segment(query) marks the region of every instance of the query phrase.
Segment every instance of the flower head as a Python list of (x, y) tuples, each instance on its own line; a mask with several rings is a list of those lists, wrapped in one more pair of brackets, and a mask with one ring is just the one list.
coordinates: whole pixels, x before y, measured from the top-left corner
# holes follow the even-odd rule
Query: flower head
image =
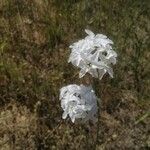
[(95, 35), (92, 31), (88, 30), (85, 30), (85, 31), (88, 35), (83, 39), (75, 43), (70, 46), (71, 50), (71, 53), (68, 62), (70, 62), (75, 66), (79, 67), (81, 69), (79, 75), (80, 78), (84, 76), (87, 72), (91, 74), (92, 76), (97, 78), (102, 79), (103, 76), (107, 71), (112, 78), (113, 76), (113, 71), (111, 67), (112, 64), (116, 64), (116, 60), (117, 54), (112, 48), (113, 41), (107, 38), (107, 36), (100, 34)]
[(60, 89), (60, 94), (61, 106), (64, 112), (62, 118), (65, 119), (66, 119), (68, 115), (70, 117), (72, 122), (74, 123), (76, 119), (78, 119), (84, 121), (92, 120), (95, 121), (95, 116), (97, 112), (97, 98), (91, 86), (87, 86), (81, 85), (79, 86), (75, 84), (73, 84), (64, 87)]

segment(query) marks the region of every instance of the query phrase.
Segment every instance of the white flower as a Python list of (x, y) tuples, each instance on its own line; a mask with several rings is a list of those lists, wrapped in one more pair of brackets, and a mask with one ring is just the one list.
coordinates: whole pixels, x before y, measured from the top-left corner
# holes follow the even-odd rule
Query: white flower
[(75, 43), (70, 46), (71, 50), (71, 53), (68, 62), (71, 62), (73, 65), (78, 67), (81, 68), (79, 75), (80, 78), (84, 76), (87, 72), (91, 74), (92, 76), (97, 78), (102, 79), (103, 76), (107, 71), (112, 78), (113, 76), (113, 71), (111, 67), (112, 64), (116, 64), (116, 61), (117, 53), (113, 50), (111, 45), (114, 43), (104, 35), (103, 34), (99, 34), (95, 35), (92, 31), (88, 30), (85, 30), (85, 32), (89, 35)]
[(66, 86), (60, 89), (60, 94), (61, 106), (64, 112), (63, 113), (62, 118), (65, 119), (66, 119), (68, 115), (70, 117), (72, 122), (74, 123), (76, 118), (84, 122), (89, 120), (96, 121), (96, 120), (95, 116), (97, 112), (97, 98), (91, 86), (87, 86), (81, 85), (79, 86), (75, 84), (71, 84), (71, 85)]

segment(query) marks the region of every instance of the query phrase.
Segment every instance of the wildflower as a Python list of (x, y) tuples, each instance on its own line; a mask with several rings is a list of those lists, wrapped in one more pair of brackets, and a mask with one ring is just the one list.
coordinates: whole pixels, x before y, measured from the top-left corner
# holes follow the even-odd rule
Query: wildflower
[(62, 118), (65, 119), (66, 119), (68, 115), (70, 117), (72, 122), (74, 123), (76, 119), (78, 119), (84, 122), (89, 120), (96, 121), (95, 114), (96, 116), (97, 110), (97, 98), (91, 86), (87, 86), (81, 85), (79, 86), (75, 84), (71, 84), (71, 85), (66, 86), (60, 89), (60, 94), (61, 106), (64, 112), (63, 113)]
[(83, 39), (75, 43), (70, 46), (71, 50), (71, 53), (68, 62), (70, 62), (75, 66), (79, 67), (81, 69), (79, 75), (80, 78), (84, 76), (87, 72), (96, 78), (102, 79), (103, 76), (107, 71), (112, 78), (113, 76), (113, 70), (111, 67), (112, 64), (116, 64), (116, 60), (117, 54), (112, 48), (113, 41), (107, 38), (107, 36), (100, 34), (95, 35), (92, 31), (88, 30), (85, 30), (85, 31), (88, 35)]

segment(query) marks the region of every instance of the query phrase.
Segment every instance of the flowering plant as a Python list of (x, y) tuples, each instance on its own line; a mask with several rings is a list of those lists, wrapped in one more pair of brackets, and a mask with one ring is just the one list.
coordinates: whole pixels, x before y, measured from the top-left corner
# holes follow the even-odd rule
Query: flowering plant
[(88, 35), (83, 39), (75, 43), (70, 46), (71, 50), (71, 53), (68, 62), (70, 62), (75, 66), (79, 67), (81, 69), (79, 75), (80, 78), (84, 76), (87, 72), (91, 74), (93, 77), (97, 78), (102, 79), (103, 76), (107, 71), (112, 78), (113, 76), (113, 71), (111, 67), (111, 64), (116, 64), (116, 59), (117, 55), (115, 51), (113, 50), (112, 46), (113, 42), (104, 35), (103, 34), (99, 34), (95, 35), (92, 31), (86, 29), (85, 31)]
[[(75, 66), (79, 67), (81, 69), (79, 75), (80, 78), (84, 76), (87, 73), (91, 74), (92, 76), (101, 80), (105, 73), (108, 72), (108, 73), (112, 78), (113, 76), (113, 69), (110, 67), (115, 64), (116, 64), (116, 60), (117, 54), (113, 49), (112, 47), (113, 41), (112, 41), (106, 36), (102, 34), (96, 34), (96, 35), (91, 31), (86, 29), (85, 31), (88, 35), (83, 39), (75, 43), (70, 46), (71, 50), (71, 53), (68, 62), (70, 62)], [(99, 113), (99, 107), (96, 105), (99, 103), (97, 98), (91, 86), (87, 86), (81, 85), (79, 86), (75, 84), (72, 84), (61, 88), (60, 93), (61, 106), (64, 112), (62, 118), (66, 119), (68, 115), (70, 117), (72, 122), (74, 123), (76, 119), (79, 119), (83, 121), (87, 121), (89, 120), (96, 121), (95, 117), (97, 112)]]
[(86, 121), (91, 120), (95, 121), (95, 116), (97, 112), (97, 98), (91, 86), (87, 86), (81, 85), (79, 86), (75, 84), (71, 84), (73, 85), (69, 85), (60, 89), (60, 94), (61, 106), (64, 111), (62, 118), (65, 119), (66, 119), (68, 115), (71, 119), (74, 124), (75, 119), (79, 119), (85, 122)]

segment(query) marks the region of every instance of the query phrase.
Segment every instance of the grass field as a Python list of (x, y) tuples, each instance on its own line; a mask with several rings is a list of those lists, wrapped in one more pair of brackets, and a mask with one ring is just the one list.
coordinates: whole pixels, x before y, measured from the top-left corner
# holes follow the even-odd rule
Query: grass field
[[(150, 0), (51, 0), (0, 0), (0, 150), (7, 150), (89, 150), (95, 149), (100, 150), (146, 150), (150, 149), (150, 62), (150, 41), (149, 37), (150, 31)], [(106, 35), (115, 42), (115, 50), (118, 54), (118, 60), (117, 64), (114, 68), (114, 77), (112, 80), (107, 74), (101, 81), (99, 87), (99, 93), (101, 100), (99, 132), (97, 137), (97, 125), (87, 124), (82, 125), (72, 124), (70, 120), (62, 120), (62, 110), (60, 106), (59, 95), (59, 89), (63, 86), (74, 83), (79, 84), (84, 82), (87, 78), (79, 79), (78, 74), (79, 70), (67, 62), (70, 52), (69, 45), (85, 36), (84, 29), (89, 29), (96, 33), (101, 33)]]

